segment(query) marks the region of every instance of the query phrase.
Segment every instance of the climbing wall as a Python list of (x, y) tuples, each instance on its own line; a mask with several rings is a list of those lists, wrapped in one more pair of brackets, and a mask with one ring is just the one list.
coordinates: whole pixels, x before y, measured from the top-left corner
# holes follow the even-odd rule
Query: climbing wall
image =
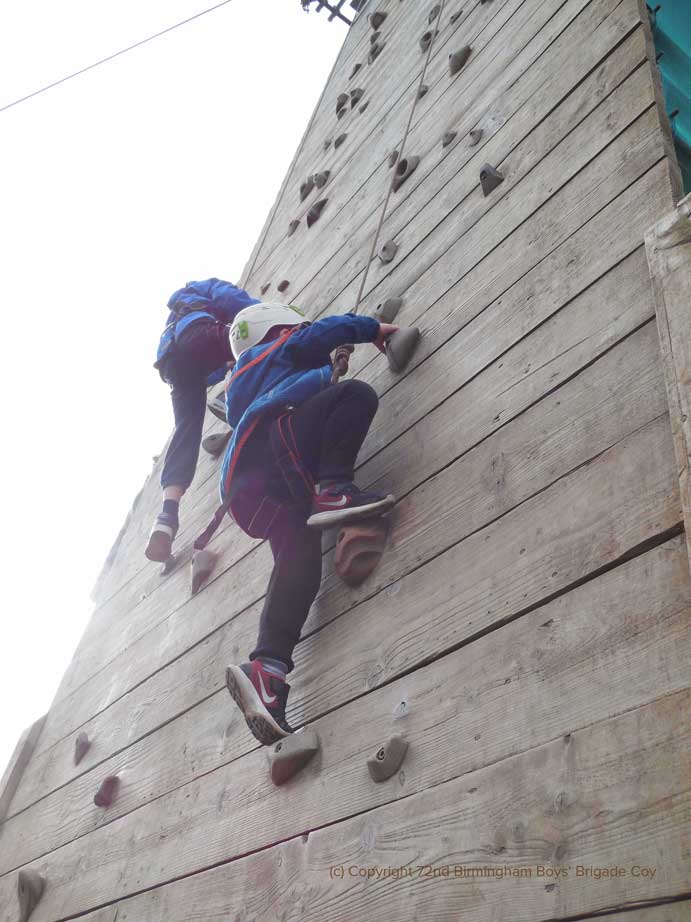
[[(226, 521), (210, 545), (219, 560), (199, 592), (190, 595), (190, 545), (215, 508), (220, 461), (204, 453), (185, 505), (177, 565), (164, 576), (143, 558), (143, 545), (159, 503), (159, 463), (137, 499), (95, 590), (97, 607), (47, 716), (22, 741), (0, 791), (0, 921), (21, 919), (16, 888), (46, 881), (31, 920), (50, 922), (79, 916), (91, 922), (283, 922), (423, 919), (540, 922), (605, 915), (609, 922), (680, 922), (691, 919), (688, 834), (691, 585), (678, 478), (644, 234), (679, 198), (680, 187), (643, 5), (634, 0), (372, 0), (361, 7), (241, 280), (253, 293), (300, 304), (311, 318), (354, 308), (371, 315), (390, 298), (403, 299), (397, 322), (420, 327), (421, 343), (405, 371), (395, 375), (368, 345), (356, 349), (349, 372), (374, 385), (381, 408), (361, 454), (358, 481), (397, 494), (388, 543), (378, 569), (359, 587), (347, 587), (333, 572), (335, 534), (324, 535), (324, 582), (297, 649), (288, 719), (317, 733), (321, 749), (303, 771), (278, 788), (269, 777), (266, 749), (258, 747), (224, 689), (224, 665), (242, 661), (252, 646), (272, 560), (269, 549)], [(375, 782), (366, 764), (397, 735), (409, 744), (403, 762), (389, 779)], [(224, 427), (209, 414), (207, 436)]]

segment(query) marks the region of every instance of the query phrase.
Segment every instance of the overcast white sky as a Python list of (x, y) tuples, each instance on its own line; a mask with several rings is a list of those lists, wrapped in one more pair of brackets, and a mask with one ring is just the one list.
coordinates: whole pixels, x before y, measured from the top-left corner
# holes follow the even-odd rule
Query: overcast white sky
[[(0, 646), (0, 775), (22, 730), (47, 709), (92, 609), (89, 591), (130, 506), (173, 425), (169, 397), (152, 364), (169, 294), (189, 280), (216, 276), (236, 281), (251, 251), (348, 29), (324, 13), (303, 13), (299, 0), (237, 0), (137, 49), (0, 114), (0, 259), (2, 263), (0, 429), (3, 586)], [(212, 0), (21, 0), (0, 10), (0, 106), (213, 5)]]

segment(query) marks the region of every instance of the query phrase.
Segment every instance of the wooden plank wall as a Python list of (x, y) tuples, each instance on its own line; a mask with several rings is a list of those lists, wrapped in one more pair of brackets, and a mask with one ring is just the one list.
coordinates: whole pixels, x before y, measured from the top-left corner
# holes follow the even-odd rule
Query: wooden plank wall
[[(389, 203), (380, 240), (399, 244), (394, 263), (369, 265), (361, 309), (370, 314), (386, 296), (403, 296), (402, 322), (420, 325), (422, 344), (406, 373), (394, 377), (370, 347), (357, 349), (350, 371), (377, 387), (381, 407), (361, 456), (358, 480), (397, 493), (389, 545), (379, 568), (358, 590), (345, 587), (333, 574), (333, 534), (325, 536), (325, 579), (296, 653), (288, 718), (318, 731), (322, 751), (304, 772), (280, 790), (271, 786), (264, 756), (223, 689), (224, 665), (243, 658), (253, 642), (271, 563), (269, 548), (226, 523), (211, 544), (222, 557), (209, 585), (190, 599), (188, 564), (191, 543), (216, 507), (219, 462), (203, 455), (185, 506), (178, 567), (164, 579), (142, 556), (145, 537), (158, 504), (158, 464), (141, 493), (96, 589), (97, 608), (66, 673), (0, 826), (0, 922), (15, 920), (17, 870), (30, 867), (44, 875), (48, 886), (31, 920), (49, 922), (81, 916), (92, 922), (407, 919), (543, 922), (603, 915), (612, 922), (678, 922), (691, 919), (688, 849), (691, 585), (668, 405), (643, 233), (673, 206), (680, 189), (642, 6), (637, 0), (444, 0), (422, 98), (416, 102), (404, 154), (420, 156), (420, 167)], [(360, 288), (390, 180), (389, 154), (401, 144), (425, 63), (419, 44), (434, 2), (379, 0), (358, 15), (241, 281), (252, 291), (288, 280), (287, 297), (313, 316), (350, 309)], [(393, 731), (404, 734), (411, 747), (401, 772), (381, 786), (370, 781), (365, 761)], [(118, 798), (106, 811), (93, 806), (93, 795), (106, 774), (122, 779)], [(479, 170), (486, 161), (501, 169), (505, 181), (486, 198), (479, 188)], [(368, 65), (373, 9), (386, 12), (380, 57)], [(329, 183), (300, 203), (299, 186), (310, 174), (330, 169)], [(448, 55), (469, 43), (473, 53), (460, 75), (449, 77)], [(338, 120), (335, 98), (358, 86), (365, 94)], [(88, 732), (93, 746), (77, 767), (72, 756), (78, 732)], [(322, 196), (330, 200), (320, 220), (308, 230), (305, 213)]]

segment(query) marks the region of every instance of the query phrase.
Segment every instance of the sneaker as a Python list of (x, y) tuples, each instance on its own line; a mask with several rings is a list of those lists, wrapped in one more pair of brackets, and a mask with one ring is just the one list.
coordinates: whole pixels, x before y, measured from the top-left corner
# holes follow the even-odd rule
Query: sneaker
[(144, 555), (151, 561), (165, 563), (171, 556), (173, 542), (179, 527), (177, 520), (165, 513), (160, 513), (155, 520)]
[(395, 502), (394, 496), (361, 491), (353, 482), (347, 482), (332, 486), (314, 495), (311, 514), (307, 521), (308, 526), (322, 529), (359, 519), (380, 515), (392, 508)]
[(294, 732), (286, 721), (285, 709), (290, 686), (278, 677), (266, 671), (258, 659), (251, 662), (228, 666), (226, 670), (226, 685), (231, 696), (242, 712), (249, 728), (257, 740), (265, 745), (270, 745)]

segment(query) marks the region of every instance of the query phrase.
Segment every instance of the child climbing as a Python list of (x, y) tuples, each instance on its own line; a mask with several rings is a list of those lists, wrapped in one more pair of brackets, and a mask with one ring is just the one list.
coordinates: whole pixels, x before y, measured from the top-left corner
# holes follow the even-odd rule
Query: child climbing
[(175, 425), (174, 433), (165, 457), (161, 477), (163, 506), (153, 525), (145, 552), (147, 559), (164, 562), (170, 557), (173, 542), (179, 527), (179, 505), (183, 495), (191, 483), (196, 469), (205, 413), (207, 387), (221, 381), (234, 360), (229, 339), (229, 326), (240, 311), (259, 302), (242, 289), (222, 280), (214, 278), (203, 281), (193, 281), (174, 293), (168, 301), (169, 317), (160, 341), (155, 365), (164, 381), (170, 385)]
[(285, 677), (293, 668), (292, 654), (321, 581), (321, 529), (360, 518), (381, 515), (394, 505), (394, 496), (361, 491), (353, 482), (355, 461), (377, 409), (378, 396), (368, 384), (354, 379), (332, 384), (331, 352), (339, 359), (346, 344), (371, 342), (381, 351), (397, 327), (355, 314), (332, 316), (308, 324), (296, 308), (280, 304), (259, 304), (239, 312), (231, 327), (231, 344), (237, 363), (227, 386), (228, 419), (234, 430), (222, 467), (221, 492), (235, 521), (250, 537), (268, 538), (275, 561), (260, 619), (258, 641), (247, 662), (226, 667), (226, 685), (255, 737), (267, 746), (292, 732), (284, 716), (289, 688)]

